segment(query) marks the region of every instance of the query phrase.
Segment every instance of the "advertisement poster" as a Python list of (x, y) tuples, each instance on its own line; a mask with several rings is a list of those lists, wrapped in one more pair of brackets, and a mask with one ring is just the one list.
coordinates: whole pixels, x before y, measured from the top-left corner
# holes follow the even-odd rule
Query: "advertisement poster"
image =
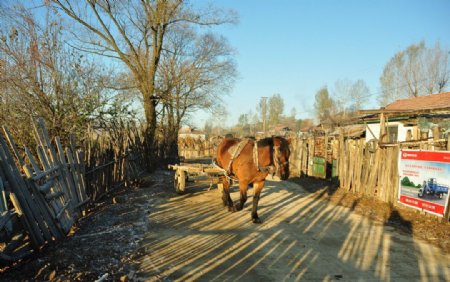
[(404, 204), (412, 207), (432, 213), (436, 215), (443, 216), (448, 202), (450, 182), (450, 152), (444, 151), (407, 150), (405, 149), (400, 151), (399, 164), (399, 201)]

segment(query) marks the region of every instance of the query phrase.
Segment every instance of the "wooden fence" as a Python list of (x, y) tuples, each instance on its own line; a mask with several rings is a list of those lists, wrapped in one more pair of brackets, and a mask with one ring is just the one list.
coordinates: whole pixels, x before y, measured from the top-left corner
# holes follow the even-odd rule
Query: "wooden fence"
[(0, 264), (8, 264), (18, 260), (39, 249), (49, 242), (63, 239), (69, 232), (73, 225), (84, 213), (89, 202), (97, 199), (119, 185), (128, 184), (139, 177), (143, 150), (141, 139), (128, 137), (123, 140), (124, 145), (119, 148), (105, 141), (100, 146), (97, 141), (90, 140), (89, 155), (85, 156), (85, 150), (76, 146), (74, 138), (64, 147), (57, 136), (52, 144), (43, 120), (39, 119), (33, 126), (37, 145), (35, 151), (27, 147), (20, 151), (7, 128), (3, 128), (5, 139), (0, 133)]
[[(307, 176), (326, 179), (331, 179), (338, 182), (340, 189), (350, 192), (373, 197), (390, 204), (397, 205), (399, 191), (398, 186), (399, 181), (398, 162), (399, 150), (404, 149), (418, 149), (450, 151), (448, 139), (430, 139), (391, 144), (380, 144), (372, 142), (365, 142), (365, 138), (359, 138), (355, 137), (349, 138), (342, 132), (338, 135), (314, 134), (291, 138), (291, 149), (290, 166), (291, 176)], [(182, 144), (180, 148), (180, 154), (187, 158), (194, 158), (207, 155), (200, 145), (191, 141)], [(204, 147), (214, 147), (215, 142), (205, 143)], [(220, 138), (216, 138), (220, 143)], [(443, 217), (448, 218), (448, 214)]]
[[(373, 197), (390, 204), (397, 205), (399, 191), (398, 186), (399, 181), (398, 160), (400, 149), (417, 149), (443, 151), (449, 151), (449, 140), (425, 140), (392, 144), (380, 144), (371, 142), (367, 143), (364, 138), (347, 138), (342, 134), (336, 137), (324, 135), (299, 138), (292, 141), (292, 153), (290, 161), (292, 176), (307, 176), (330, 179), (334, 179), (339, 182), (339, 188), (351, 192)], [(448, 211), (444, 218), (448, 221)]]
[(187, 159), (193, 159), (207, 157), (215, 157), (217, 147), (223, 138), (218, 136), (214, 136), (206, 140), (199, 138), (186, 137), (184, 138), (179, 138), (178, 145), (178, 153), (180, 157)]
[(100, 198), (117, 187), (122, 185), (129, 186), (134, 180), (138, 180), (141, 173), (146, 166), (144, 162), (145, 158), (144, 139), (139, 128), (126, 126), (123, 125), (115, 130), (116, 134), (110, 133), (100, 135), (96, 133), (94, 137), (91, 132), (91, 137), (87, 139), (84, 145), (87, 155), (84, 159), (86, 160), (86, 165), (85, 180), (87, 184), (88, 193), (94, 201)]

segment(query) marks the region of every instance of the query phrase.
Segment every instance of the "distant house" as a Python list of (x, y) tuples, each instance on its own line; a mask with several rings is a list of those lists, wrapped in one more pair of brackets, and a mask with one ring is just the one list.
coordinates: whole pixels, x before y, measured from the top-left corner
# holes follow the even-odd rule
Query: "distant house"
[[(367, 114), (360, 118), (366, 125), (366, 142), (374, 139), (379, 140), (383, 137), (383, 142), (391, 143), (418, 140), (434, 137), (438, 139), (443, 137), (448, 132), (450, 124), (450, 91), (443, 93), (435, 94), (405, 99), (400, 99), (388, 105), (377, 110), (361, 111)], [(380, 129), (383, 122), (385, 127), (385, 136), (380, 136)]]
[(277, 125), (269, 132), (273, 135), (285, 136), (287, 133), (292, 131), (290, 127), (286, 125), (280, 124), (278, 125)]
[(200, 130), (196, 130), (190, 127), (184, 127), (186, 128), (181, 128), (178, 135), (179, 139), (188, 138), (204, 140), (206, 139), (206, 134), (205, 132)]

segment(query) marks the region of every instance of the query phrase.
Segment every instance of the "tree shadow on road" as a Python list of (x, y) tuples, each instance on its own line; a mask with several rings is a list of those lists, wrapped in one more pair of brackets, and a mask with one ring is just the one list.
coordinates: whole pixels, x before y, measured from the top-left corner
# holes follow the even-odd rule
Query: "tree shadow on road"
[[(288, 281), (305, 280), (365, 280), (386, 281), (403, 279), (414, 280), (444, 280), (449, 278), (449, 256), (431, 246), (415, 241), (407, 234), (399, 234), (394, 228), (353, 213), (351, 209), (325, 201), (324, 197), (330, 192), (326, 189), (309, 192), (308, 188), (300, 186), (292, 182), (268, 182), (262, 193), (259, 212), (263, 221), (261, 225), (252, 224), (250, 218), (251, 204), (247, 203), (243, 211), (230, 213), (223, 208), (218, 190), (208, 190), (207, 186), (187, 190), (185, 195), (179, 196), (172, 192), (171, 196), (162, 198), (156, 201), (149, 218), (149, 232), (141, 243), (141, 250), (138, 259), (138, 277), (145, 280), (214, 281), (248, 281), (261, 280), (265, 281), (284, 280)], [(238, 192), (232, 192), (232, 198), (238, 200)], [(324, 183), (307, 183), (319, 186)], [(251, 188), (248, 203), (252, 200)]]

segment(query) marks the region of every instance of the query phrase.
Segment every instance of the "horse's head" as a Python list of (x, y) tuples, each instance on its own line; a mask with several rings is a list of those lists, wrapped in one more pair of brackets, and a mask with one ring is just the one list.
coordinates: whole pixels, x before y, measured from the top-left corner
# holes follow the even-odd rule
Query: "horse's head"
[(286, 140), (285, 138), (279, 137), (273, 137), (273, 151), (274, 149), (273, 156), (274, 163), (276, 170), (276, 174), (274, 174), (283, 180), (286, 180), (289, 176), (289, 163), (290, 151), (289, 147), (290, 143), (290, 140)]

